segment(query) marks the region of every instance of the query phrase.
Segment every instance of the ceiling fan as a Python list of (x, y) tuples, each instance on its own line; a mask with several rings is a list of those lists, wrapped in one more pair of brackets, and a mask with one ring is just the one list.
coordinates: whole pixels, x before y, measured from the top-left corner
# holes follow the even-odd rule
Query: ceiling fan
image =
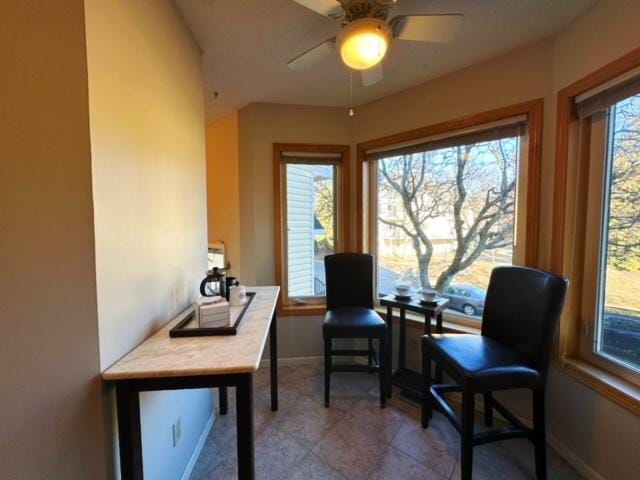
[(289, 69), (300, 70), (319, 62), (328, 55), (333, 54), (336, 46), (343, 61), (348, 67), (361, 71), (363, 84), (368, 87), (383, 79), (381, 61), (387, 52), (389, 44), (393, 39), (425, 42), (446, 43), (454, 38), (462, 22), (463, 14), (419, 14), (390, 16), (390, 11), (398, 0), (292, 0), (330, 19), (341, 21), (342, 29), (339, 34), (324, 41), (299, 55), (288, 62)]

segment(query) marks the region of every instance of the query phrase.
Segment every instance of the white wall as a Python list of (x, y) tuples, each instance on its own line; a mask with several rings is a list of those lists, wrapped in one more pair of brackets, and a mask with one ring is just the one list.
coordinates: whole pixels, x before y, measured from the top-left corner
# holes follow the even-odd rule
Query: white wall
[[(201, 53), (172, 3), (167, 0), (85, 0), (95, 229), (98, 318), (101, 370), (107, 368), (191, 303), (207, 267), (207, 244), (205, 143)], [(211, 392), (206, 390), (143, 393), (141, 397), (145, 478), (173, 480), (181, 476), (212, 409)], [(176, 448), (172, 447), (172, 424), (181, 418), (182, 436)]]

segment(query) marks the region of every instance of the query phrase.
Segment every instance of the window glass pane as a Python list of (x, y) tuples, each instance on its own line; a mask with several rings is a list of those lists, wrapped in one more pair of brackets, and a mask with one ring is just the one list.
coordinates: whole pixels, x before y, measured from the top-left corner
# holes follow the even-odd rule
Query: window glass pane
[(336, 177), (334, 165), (286, 164), (287, 256), (288, 280), (288, 297), (325, 296), (324, 256), (335, 251), (335, 183)]
[(610, 143), (607, 158), (607, 172), (605, 190), (605, 198), (602, 259), (601, 264), (600, 301), (597, 343), (597, 351), (615, 361), (640, 370), (640, 145), (640, 94), (619, 102), (610, 109)]
[(399, 283), (409, 284), (416, 290), (433, 287), (451, 300), (451, 310), (475, 317), (482, 315), (486, 290), (491, 270), (498, 265), (510, 265), (513, 259), (518, 158), (520, 147), (520, 136), (406, 155), (385, 158), (377, 161), (377, 222), (378, 293), (382, 295), (392, 293), (395, 285)]

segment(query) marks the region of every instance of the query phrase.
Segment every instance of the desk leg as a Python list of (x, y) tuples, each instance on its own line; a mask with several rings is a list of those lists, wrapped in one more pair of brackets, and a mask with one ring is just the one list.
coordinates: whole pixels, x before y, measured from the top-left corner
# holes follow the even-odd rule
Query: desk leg
[(228, 411), (228, 398), (227, 387), (220, 387), (218, 388), (219, 392), (219, 413), (222, 415), (226, 415)]
[(432, 316), (428, 313), (426, 313), (424, 319), (424, 334), (428, 335), (430, 336), (432, 332), (431, 327), (431, 322)]
[(406, 353), (405, 355), (406, 335), (406, 311), (403, 307), (400, 310), (399, 341), (398, 354), (398, 370), (405, 370), (405, 361)]
[[(436, 364), (435, 373), (435, 380), (436, 384), (442, 384), (443, 382), (442, 370), (438, 364)], [(443, 329), (442, 325), (443, 321), (443, 318), (442, 313), (439, 313), (436, 318), (436, 332), (438, 333), (442, 333)]]
[(387, 346), (386, 350), (387, 358), (387, 390), (388, 388), (387, 397), (391, 398), (392, 394), (392, 386), (393, 364), (393, 312), (391, 306), (387, 306), (387, 313), (386, 317), (388, 330)]
[(139, 393), (132, 388), (132, 384), (127, 381), (120, 381), (116, 383), (116, 394), (120, 459), (121, 479), (142, 480), (143, 476), (143, 469)]
[(271, 395), (271, 411), (278, 411), (278, 367), (277, 344), (277, 320), (276, 313), (274, 312), (270, 327), (270, 373)]
[(254, 452), (253, 397), (253, 374), (242, 374), (236, 386), (236, 405), (237, 427), (238, 480), (253, 480), (255, 477)]

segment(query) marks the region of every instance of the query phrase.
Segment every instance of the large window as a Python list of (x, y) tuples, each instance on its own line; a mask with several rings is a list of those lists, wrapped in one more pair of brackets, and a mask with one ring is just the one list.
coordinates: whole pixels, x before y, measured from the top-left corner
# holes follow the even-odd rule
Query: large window
[(282, 312), (287, 313), (317, 313), (325, 301), (324, 256), (343, 250), (344, 234), (342, 226), (343, 210), (340, 206), (343, 200), (343, 170), (348, 149), (344, 147), (277, 144), (275, 153), (277, 209), (277, 233), (278, 279), (282, 289)]
[[(584, 297), (585, 338), (582, 347), (585, 356), (613, 369), (630, 379), (639, 378), (632, 372), (640, 372), (640, 109), (640, 93), (620, 99), (610, 94), (598, 96), (599, 108), (589, 108), (594, 100), (586, 100), (578, 107), (584, 118), (582, 123), (583, 135), (589, 135), (589, 172), (588, 207), (586, 229), (588, 237), (584, 268), (586, 277)], [(640, 90), (640, 80), (636, 83)]]
[(424, 289), (435, 289), (451, 301), (447, 316), (451, 320), (473, 323), (481, 320), (491, 271), (497, 266), (528, 263), (526, 235), (538, 223), (534, 212), (527, 212), (527, 177), (537, 171), (528, 161), (531, 144), (529, 115), (524, 111), (519, 115), (487, 122), (488, 115), (478, 116), (483, 120), (461, 129), (458, 122), (452, 122), (457, 128), (430, 136), (369, 148), (363, 147), (368, 179), (368, 249), (375, 254), (377, 262), (377, 289), (380, 296), (391, 294), (397, 284), (409, 284), (415, 292)]

